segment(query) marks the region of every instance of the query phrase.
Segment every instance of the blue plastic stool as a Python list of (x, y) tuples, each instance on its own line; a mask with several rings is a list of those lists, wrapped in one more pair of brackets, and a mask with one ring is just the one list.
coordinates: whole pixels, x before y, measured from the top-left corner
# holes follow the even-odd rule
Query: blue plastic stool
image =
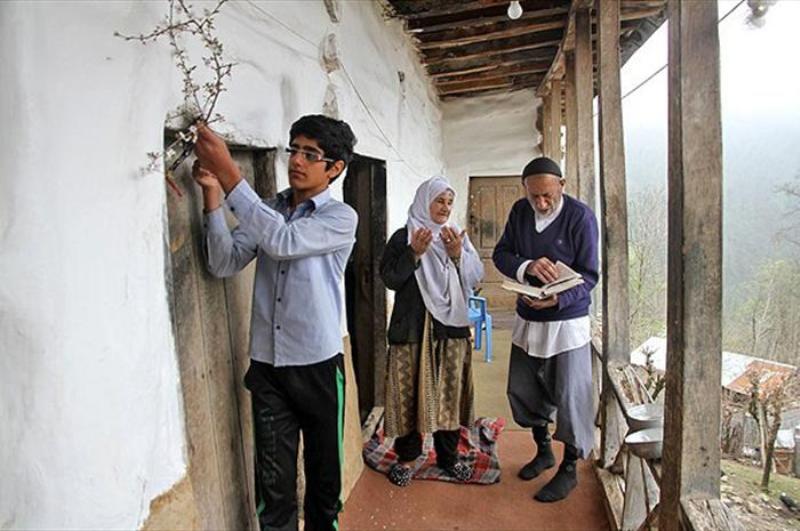
[(475, 328), (475, 350), (481, 350), (483, 334), (485, 330), (486, 338), (484, 350), (484, 358), (485, 362), (492, 362), (492, 317), (488, 312), (487, 302), (485, 298), (476, 296), (470, 296), (469, 301), (468, 315), (471, 323)]

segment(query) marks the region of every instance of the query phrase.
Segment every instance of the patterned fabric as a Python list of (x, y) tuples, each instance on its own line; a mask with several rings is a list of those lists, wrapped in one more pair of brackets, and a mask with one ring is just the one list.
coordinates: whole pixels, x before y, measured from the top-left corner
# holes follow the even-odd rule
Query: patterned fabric
[[(478, 418), (470, 428), (461, 427), (458, 449), (461, 461), (472, 468), (472, 477), (466, 482), (478, 484), (493, 484), (499, 482), (501, 475), (499, 458), (496, 449), (496, 443), (505, 425), (504, 418)], [(388, 473), (398, 459), (393, 449), (393, 439), (385, 436), (382, 424), (369, 441), (364, 445), (363, 454), (366, 464), (380, 473)], [(414, 463), (413, 479), (428, 479), (459, 483), (460, 481), (437, 466), (431, 434), (426, 434), (424, 443), (423, 456)]]
[(427, 313), (422, 342), (417, 344), (390, 345), (389, 350), (386, 390), (385, 428), (388, 436), (395, 437), (406, 435), (414, 431), (429, 433), (439, 430), (455, 430), (462, 426), (469, 426), (474, 418), (474, 389), (472, 380), (471, 343), (469, 338), (432, 340), (432, 320)]

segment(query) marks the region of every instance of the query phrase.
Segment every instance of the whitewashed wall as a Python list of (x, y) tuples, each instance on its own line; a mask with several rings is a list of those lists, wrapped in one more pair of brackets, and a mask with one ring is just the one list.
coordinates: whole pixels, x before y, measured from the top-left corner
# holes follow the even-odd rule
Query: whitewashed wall
[(444, 141), (444, 154), (450, 178), (458, 186), (456, 204), (458, 222), (465, 225), (468, 199), (468, 178), (479, 176), (507, 176), (520, 175), (525, 165), (533, 158), (542, 154), (538, 148), (540, 135), (536, 128), (536, 109), (540, 102), (533, 90), (522, 90), (517, 92), (451, 100), (442, 104)]
[[(177, 364), (170, 324), (165, 283), (165, 188), (160, 174), (139, 174), (147, 152), (160, 150), (165, 115), (180, 103), (179, 79), (166, 44), (143, 46), (113, 37), (113, 32), (137, 33), (151, 29), (166, 12), (167, 2), (0, 2), (0, 118), (5, 130), (0, 150), (0, 388), (0, 528), (60, 528), (129, 529), (139, 527), (146, 518), (150, 501), (185, 475), (184, 433)], [(321, 112), (334, 98), (340, 117), (350, 122), (359, 140), (357, 152), (388, 161), (389, 230), (401, 225), (418, 182), (443, 168), (440, 110), (397, 22), (385, 22), (374, 2), (341, 2), (341, 23), (332, 23), (321, 1), (228, 3), (218, 21), (220, 38), (239, 65), (218, 109), (228, 120), (222, 128), (240, 143), (264, 146), (285, 145), (289, 126), (301, 114)], [(344, 68), (328, 74), (321, 64), (321, 44), (334, 33)], [(280, 172), (279, 186), (287, 184), (285, 173)]]

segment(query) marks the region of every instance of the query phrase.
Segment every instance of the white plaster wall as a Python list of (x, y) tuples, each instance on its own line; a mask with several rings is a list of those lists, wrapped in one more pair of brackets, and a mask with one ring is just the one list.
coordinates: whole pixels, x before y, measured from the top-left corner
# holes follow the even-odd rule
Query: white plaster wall
[(533, 158), (541, 155), (539, 148), (540, 134), (536, 128), (536, 109), (540, 102), (533, 89), (473, 98), (451, 100), (442, 104), (444, 144), (444, 154), (449, 176), (457, 188), (456, 213), (458, 222), (465, 227), (468, 201), (468, 177), (485, 176), (507, 176), (520, 175), (525, 165)]
[[(0, 55), (4, 69), (0, 85), (0, 115), (6, 131), (0, 153), (0, 358), (0, 528), (130, 529), (139, 527), (147, 517), (150, 501), (185, 474), (184, 433), (179, 380), (165, 287), (165, 188), (160, 174), (140, 174), (147, 152), (161, 150), (164, 116), (180, 103), (180, 81), (165, 44), (143, 46), (113, 37), (112, 32), (137, 33), (151, 29), (166, 12), (167, 2), (19, 2), (0, 2)], [(350, 122), (359, 140), (357, 152), (387, 160), (390, 231), (402, 224), (417, 183), (444, 168), (439, 107), (398, 23), (384, 22), (374, 2), (342, 2), (340, 24), (332, 24), (321, 1), (228, 3), (218, 21), (219, 36), (238, 64), (218, 109), (228, 120), (221, 128), (239, 142), (266, 146), (285, 145), (290, 123), (302, 114), (321, 112), (327, 95), (336, 94), (340, 117)], [(327, 75), (320, 62), (321, 44), (330, 32), (337, 36), (343, 69)], [(285, 172), (280, 172), (279, 186), (286, 184)], [(402, 85), (396, 71), (406, 73)]]

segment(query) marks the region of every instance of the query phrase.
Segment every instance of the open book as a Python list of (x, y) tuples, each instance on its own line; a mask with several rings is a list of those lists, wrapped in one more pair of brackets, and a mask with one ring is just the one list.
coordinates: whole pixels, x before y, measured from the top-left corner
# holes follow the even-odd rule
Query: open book
[(560, 293), (573, 287), (584, 283), (582, 276), (561, 262), (559, 261), (555, 263), (559, 275), (557, 280), (539, 287), (512, 281), (503, 281), (501, 288), (537, 299), (544, 299), (549, 297), (554, 294)]

